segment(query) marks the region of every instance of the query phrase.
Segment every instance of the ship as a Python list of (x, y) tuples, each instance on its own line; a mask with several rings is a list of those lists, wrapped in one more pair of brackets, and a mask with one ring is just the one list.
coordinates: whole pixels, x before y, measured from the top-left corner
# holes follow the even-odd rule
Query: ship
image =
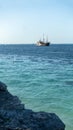
[(48, 38), (45, 40), (43, 35), (43, 40), (39, 40), (37, 43), (38, 46), (49, 46), (50, 44), (50, 42), (48, 42)]
[(43, 39), (38, 41), (36, 44), (39, 46), (49, 46), (50, 44), (49, 40), (48, 42), (48, 36), (45, 40), (44, 35), (43, 33)]

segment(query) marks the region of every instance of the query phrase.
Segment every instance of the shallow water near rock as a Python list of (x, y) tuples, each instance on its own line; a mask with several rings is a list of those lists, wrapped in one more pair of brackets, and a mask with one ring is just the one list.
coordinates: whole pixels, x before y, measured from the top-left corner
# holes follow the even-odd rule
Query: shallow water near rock
[(63, 121), (66, 125), (66, 130), (73, 130), (73, 45), (66, 45), (62, 44), (64, 45), (51, 45), (48, 47), (44, 46), (44, 47), (41, 46), (39, 47), (35, 45), (0, 45), (0, 80), (6, 84), (7, 84), (8, 88), (8, 89), (13, 95), (17, 95), (20, 98), (27, 108), (33, 109), (35, 111), (40, 111), (53, 112), (57, 114)]

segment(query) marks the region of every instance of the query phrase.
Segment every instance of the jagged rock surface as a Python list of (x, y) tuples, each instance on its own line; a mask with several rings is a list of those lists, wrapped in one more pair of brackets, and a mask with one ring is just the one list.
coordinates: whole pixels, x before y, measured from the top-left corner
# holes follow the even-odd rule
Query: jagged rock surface
[(4, 83), (0, 82), (0, 130), (65, 130), (65, 126), (63, 122), (61, 121), (57, 115), (53, 113), (39, 112), (34, 112), (31, 110), (25, 109), (24, 105), (22, 103), (21, 105), (21, 101), (18, 98), (17, 96), (14, 96), (9, 93), (7, 89), (7, 87)]

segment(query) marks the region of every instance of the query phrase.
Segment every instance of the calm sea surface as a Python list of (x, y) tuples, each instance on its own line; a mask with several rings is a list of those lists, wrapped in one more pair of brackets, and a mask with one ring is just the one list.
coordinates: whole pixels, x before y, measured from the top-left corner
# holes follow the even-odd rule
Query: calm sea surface
[(14, 95), (20, 96), (19, 97), (25, 105), (26, 108), (32, 109), (35, 111), (40, 111), (53, 112), (57, 114), (63, 121), (66, 125), (66, 130), (73, 130), (73, 45), (59, 45), (55, 44), (57, 45), (50, 45), (49, 47), (45, 46), (27, 45), (0, 45), (0, 81), (1, 81), (7, 84), (8, 88), (9, 91)]

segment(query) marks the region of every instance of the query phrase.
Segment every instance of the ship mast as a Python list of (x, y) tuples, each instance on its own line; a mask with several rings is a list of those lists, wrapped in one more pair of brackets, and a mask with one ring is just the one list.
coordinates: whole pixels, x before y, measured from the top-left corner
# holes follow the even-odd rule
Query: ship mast
[(43, 42), (45, 42), (44, 35), (43, 33)]

